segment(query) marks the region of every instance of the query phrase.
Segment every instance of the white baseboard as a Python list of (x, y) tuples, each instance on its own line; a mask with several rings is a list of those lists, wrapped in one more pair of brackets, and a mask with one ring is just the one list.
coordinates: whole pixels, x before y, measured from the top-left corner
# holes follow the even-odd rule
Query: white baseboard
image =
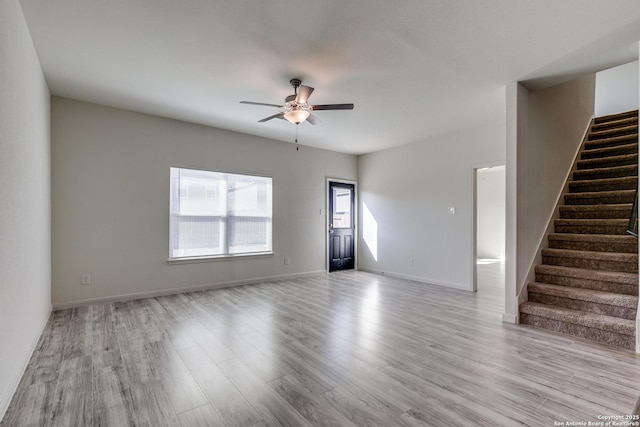
[(26, 356), (22, 362), (22, 368), (16, 371), (8, 387), (0, 400), (0, 420), (2, 420), (7, 410), (23, 376), (26, 370), (45, 328), (47, 325), (53, 310), (52, 306), (49, 306), (49, 311), (46, 316), (42, 319), (38, 332), (32, 340)]
[(125, 294), (81, 300), (62, 302), (53, 302), (53, 310), (72, 308), (94, 304), (126, 301), (189, 292), (219, 289), (238, 286), (298, 278), (303, 277), (320, 274), (327, 274), (324, 270), (315, 271), (257, 278), (208, 284), (178, 288), (174, 288), (144, 292)]
[(457, 289), (469, 291), (472, 291), (470, 284), (451, 282), (428, 278), (387, 271), (377, 270), (365, 268), (360, 267), (359, 270), (385, 276), (408, 280), (428, 284)]

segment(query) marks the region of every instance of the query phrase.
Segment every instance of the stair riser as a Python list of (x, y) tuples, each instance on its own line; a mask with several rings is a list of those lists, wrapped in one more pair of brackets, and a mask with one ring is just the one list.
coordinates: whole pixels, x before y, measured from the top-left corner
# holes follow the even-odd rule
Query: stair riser
[(597, 234), (620, 235), (626, 235), (627, 226), (612, 225), (606, 226), (608, 225), (555, 225), (555, 232), (558, 233), (585, 234)]
[(638, 134), (637, 126), (636, 129), (611, 129), (598, 132), (590, 134), (586, 142), (591, 142), (596, 143), (600, 141), (606, 141), (614, 139), (622, 139), (626, 138), (630, 139), (637, 138)]
[(574, 205), (572, 206), (566, 206), (560, 207), (560, 219), (628, 219), (631, 215), (631, 206), (623, 208), (615, 208), (613, 207), (609, 208), (605, 205), (595, 207), (589, 206)]
[(621, 145), (613, 147), (593, 147), (592, 149), (588, 149), (582, 152), (580, 158), (584, 160), (587, 159), (591, 159), (602, 158), (612, 156), (622, 155), (629, 154), (638, 154), (638, 143), (632, 144)]
[(594, 118), (594, 124), (600, 124), (609, 123), (630, 118), (638, 119), (638, 110), (634, 110), (610, 115), (598, 117)]
[(573, 324), (543, 317), (521, 313), (520, 316), (520, 323), (530, 325), (587, 339), (600, 342), (609, 345), (624, 348), (630, 350), (635, 350), (635, 337), (627, 335), (591, 328), (585, 326)]
[(607, 168), (623, 166), (628, 165), (637, 165), (638, 161), (637, 155), (627, 155), (621, 158), (615, 157), (610, 157), (597, 159), (577, 160), (577, 169), (580, 170), (588, 169)]
[(621, 136), (610, 138), (606, 138), (598, 140), (592, 141), (585, 141), (584, 147), (585, 151), (596, 149), (606, 148), (629, 144), (638, 143), (638, 137), (634, 134), (629, 135)]
[(542, 273), (536, 273), (535, 278), (536, 282), (566, 286), (585, 289), (590, 289), (623, 294), (630, 295), (638, 295), (638, 286), (623, 283), (613, 282), (609, 282), (564, 276)]
[(611, 121), (600, 123), (594, 123), (591, 128), (591, 132), (599, 132), (605, 130), (616, 128), (621, 128), (636, 125), (638, 125), (638, 117), (629, 117), (631, 118), (626, 118), (618, 120)]
[(634, 320), (636, 317), (636, 309), (634, 309), (606, 304), (602, 304), (557, 296), (544, 294), (535, 292), (529, 292), (528, 297), (528, 301), (562, 307), (570, 309), (616, 317), (630, 320)]
[(622, 204), (633, 203), (635, 198), (635, 190), (622, 190), (625, 192), (609, 192), (611, 193), (604, 192), (592, 194), (574, 193), (565, 194), (564, 199), (566, 205), (591, 205), (614, 204)]
[(633, 176), (638, 177), (638, 168), (637, 164), (625, 165), (627, 166), (609, 168), (589, 169), (575, 171), (573, 175), (573, 180), (578, 181), (582, 180), (603, 179), (627, 177)]
[(549, 240), (549, 247), (553, 249), (581, 250), (590, 251), (620, 253), (638, 253), (638, 243), (613, 243), (591, 242), (575, 241)]
[(595, 270), (616, 271), (634, 273), (638, 272), (638, 260), (626, 262), (627, 261), (617, 261), (579, 258), (558, 256), (542, 255), (543, 264), (561, 266), (566, 267), (583, 268)]
[(635, 134), (637, 135), (638, 131), (638, 127), (637, 125), (631, 126), (616, 128), (609, 129), (595, 132), (590, 132), (588, 136), (588, 141), (591, 141), (619, 136)]
[(624, 178), (626, 179), (610, 182), (577, 181), (569, 183), (569, 191), (573, 193), (606, 191), (627, 190), (634, 190), (638, 186), (637, 177)]

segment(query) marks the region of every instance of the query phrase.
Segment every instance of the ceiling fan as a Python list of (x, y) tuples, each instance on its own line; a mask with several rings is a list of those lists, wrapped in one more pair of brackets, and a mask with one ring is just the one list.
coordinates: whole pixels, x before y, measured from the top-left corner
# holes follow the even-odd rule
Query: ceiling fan
[(305, 120), (314, 125), (321, 121), (311, 113), (311, 111), (328, 110), (351, 110), (355, 107), (353, 103), (339, 104), (308, 105), (308, 99), (314, 90), (312, 87), (301, 85), (301, 80), (295, 78), (290, 80), (290, 84), (294, 89), (294, 94), (287, 96), (283, 105), (246, 101), (240, 101), (240, 103), (253, 105), (270, 106), (280, 108), (284, 108), (284, 111), (267, 117), (257, 122), (265, 122), (275, 118), (286, 120), (297, 125), (305, 121)]

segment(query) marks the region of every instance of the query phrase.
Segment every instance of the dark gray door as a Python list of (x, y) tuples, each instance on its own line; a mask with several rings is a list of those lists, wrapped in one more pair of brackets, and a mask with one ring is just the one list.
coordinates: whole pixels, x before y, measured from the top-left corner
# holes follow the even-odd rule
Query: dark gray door
[(353, 269), (355, 265), (355, 185), (346, 183), (334, 182), (329, 181), (329, 188), (329, 271)]

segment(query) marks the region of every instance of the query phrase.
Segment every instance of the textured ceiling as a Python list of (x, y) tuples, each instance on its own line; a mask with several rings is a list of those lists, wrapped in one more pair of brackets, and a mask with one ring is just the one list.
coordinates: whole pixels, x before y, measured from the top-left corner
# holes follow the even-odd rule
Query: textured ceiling
[(306, 123), (299, 126), (300, 143), (337, 151), (360, 154), (427, 139), (463, 127), (499, 118), (504, 112), (504, 85), (514, 81), (526, 81), (533, 87), (543, 87), (581, 72), (598, 70), (636, 60), (640, 35), (640, 2), (636, 0), (317, 0), (226, 0), (21, 0), (22, 8), (52, 94), (292, 142), (295, 137), (295, 126), (281, 119), (257, 124), (258, 120), (279, 111), (273, 108), (238, 104), (242, 100), (280, 104), (292, 91), (288, 81), (296, 76), (315, 89), (310, 104), (355, 102), (354, 111), (321, 111), (314, 114), (322, 121), (316, 127)]

